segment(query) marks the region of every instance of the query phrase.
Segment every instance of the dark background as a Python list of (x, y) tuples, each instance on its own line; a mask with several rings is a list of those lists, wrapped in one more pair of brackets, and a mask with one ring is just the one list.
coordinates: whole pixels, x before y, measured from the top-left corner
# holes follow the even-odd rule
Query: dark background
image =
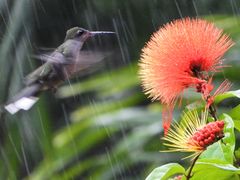
[[(72, 80), (71, 86), (67, 83), (61, 86), (55, 95), (50, 92), (43, 93), (40, 100), (34, 108), (27, 112), (22, 112), (12, 116), (2, 111), (1, 116), (0, 175), (1, 179), (21, 179), (25, 177), (29, 179), (144, 179), (151, 170), (156, 167), (168, 162), (178, 162), (186, 166), (188, 162), (180, 159), (185, 155), (181, 153), (162, 153), (158, 151), (164, 148), (161, 144), (162, 131), (161, 124), (161, 106), (159, 102), (152, 103), (143, 95), (137, 75), (137, 62), (140, 56), (141, 49), (152, 33), (158, 29), (161, 25), (175, 19), (189, 16), (193, 17), (206, 18), (222, 28), (238, 43), (240, 36), (239, 17), (240, 0), (234, 0), (134, 0), (11, 0), (1, 0), (0, 5), (0, 102), (2, 105), (23, 86), (22, 82), (25, 75), (42, 63), (31, 56), (51, 49), (63, 43), (66, 31), (71, 27), (78, 26), (91, 30), (107, 30), (116, 32), (116, 36), (102, 36), (91, 39), (85, 44), (84, 49), (94, 49), (100, 51), (108, 51), (113, 53), (100, 66), (83, 73), (79, 77)], [(234, 66), (218, 74), (215, 80), (217, 85), (223, 78), (227, 78), (234, 82), (233, 90), (239, 87), (239, 62), (239, 46), (237, 45), (226, 54), (227, 63)], [(239, 102), (235, 99), (230, 100), (219, 105), (219, 113), (227, 111)], [(192, 102), (200, 97), (195, 93), (189, 91), (188, 102)], [(181, 110), (177, 108), (174, 115), (177, 119)]]

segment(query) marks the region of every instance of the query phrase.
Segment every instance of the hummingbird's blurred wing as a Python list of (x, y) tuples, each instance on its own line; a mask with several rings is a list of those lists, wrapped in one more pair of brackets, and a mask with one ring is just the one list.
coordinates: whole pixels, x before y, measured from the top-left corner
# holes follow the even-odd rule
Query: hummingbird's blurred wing
[(105, 58), (111, 54), (110, 52), (94, 51), (80, 51), (80, 52), (75, 60), (72, 60), (70, 57), (69, 59), (65, 57), (66, 58), (60, 58), (57, 56), (53, 56), (52, 54), (48, 54), (34, 55), (35, 58), (46, 62), (60, 64), (67, 65), (71, 65), (71, 64), (78, 68), (75, 70), (77, 71), (81, 71), (82, 69), (86, 69), (92, 67), (97, 64), (101, 63)]
[(89, 70), (95, 68), (103, 63), (103, 60), (111, 54), (110, 52), (94, 51), (81, 51), (78, 56), (75, 62), (75, 66), (73, 74), (77, 74), (82, 72), (86, 70)]
[(47, 52), (52, 52), (56, 50), (56, 48), (54, 47), (38, 47), (37, 46), (36, 51), (43, 52), (41, 53), (46, 52), (49, 53)]
[[(72, 62), (68, 61), (68, 58), (64, 57), (65, 56), (61, 53), (56, 51), (57, 52), (51, 53), (46, 54), (48, 53), (46, 53), (38, 55), (33, 55), (32, 57), (39, 60), (46, 62), (49, 62), (59, 64), (72, 64)], [(70, 58), (69, 59), (70, 61)]]
[[(43, 65), (39, 67), (35, 70), (29, 74), (24, 78), (24, 83), (27, 85), (31, 84), (39, 80), (43, 79), (47, 77), (51, 74), (53, 70), (52, 65), (55, 63), (60, 63), (60, 64), (65, 62), (66, 60), (66, 59), (62, 53), (55, 51), (54, 52), (48, 55), (41, 56), (44, 57), (44, 61), (46, 61)], [(59, 61), (56, 61), (57, 60)]]

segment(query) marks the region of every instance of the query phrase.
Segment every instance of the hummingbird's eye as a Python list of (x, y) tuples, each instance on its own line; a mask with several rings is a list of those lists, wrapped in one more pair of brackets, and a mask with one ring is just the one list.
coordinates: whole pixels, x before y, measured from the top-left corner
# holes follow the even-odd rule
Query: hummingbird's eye
[(77, 37), (79, 37), (85, 32), (82, 30), (78, 30), (76, 34)]

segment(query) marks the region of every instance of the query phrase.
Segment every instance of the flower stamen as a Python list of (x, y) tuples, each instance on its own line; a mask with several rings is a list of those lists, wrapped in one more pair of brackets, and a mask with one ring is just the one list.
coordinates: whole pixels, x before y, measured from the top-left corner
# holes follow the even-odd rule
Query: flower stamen
[(188, 157), (195, 157), (197, 156), (204, 151), (207, 147), (216, 142), (224, 137), (223, 129), (224, 127), (224, 121), (221, 120), (213, 122), (207, 123), (207, 119), (208, 115), (207, 111), (203, 111), (201, 118), (199, 117), (197, 112), (195, 111), (189, 111), (183, 115), (183, 118), (180, 124), (176, 123), (175, 122), (169, 130), (168, 133), (165, 137), (161, 138), (165, 141), (164, 145), (168, 146), (170, 152), (178, 151), (183, 152), (194, 152), (194, 154)]

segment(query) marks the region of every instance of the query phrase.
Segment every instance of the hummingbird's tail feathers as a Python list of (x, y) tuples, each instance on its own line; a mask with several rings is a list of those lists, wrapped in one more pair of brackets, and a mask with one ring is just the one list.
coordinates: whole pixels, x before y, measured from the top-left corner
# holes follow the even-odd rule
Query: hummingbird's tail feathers
[(9, 113), (14, 114), (18, 112), (20, 110), (28, 110), (37, 102), (39, 98), (37, 97), (40, 92), (42, 88), (42, 85), (37, 83), (26, 87), (19, 93), (14, 97), (13, 98), (10, 102), (5, 105), (4, 107)]
[(20, 110), (28, 110), (37, 102), (39, 98), (31, 96), (32, 97), (23, 97), (18, 100), (17, 101), (12, 103), (5, 106), (5, 108), (9, 113), (14, 114), (18, 112)]

